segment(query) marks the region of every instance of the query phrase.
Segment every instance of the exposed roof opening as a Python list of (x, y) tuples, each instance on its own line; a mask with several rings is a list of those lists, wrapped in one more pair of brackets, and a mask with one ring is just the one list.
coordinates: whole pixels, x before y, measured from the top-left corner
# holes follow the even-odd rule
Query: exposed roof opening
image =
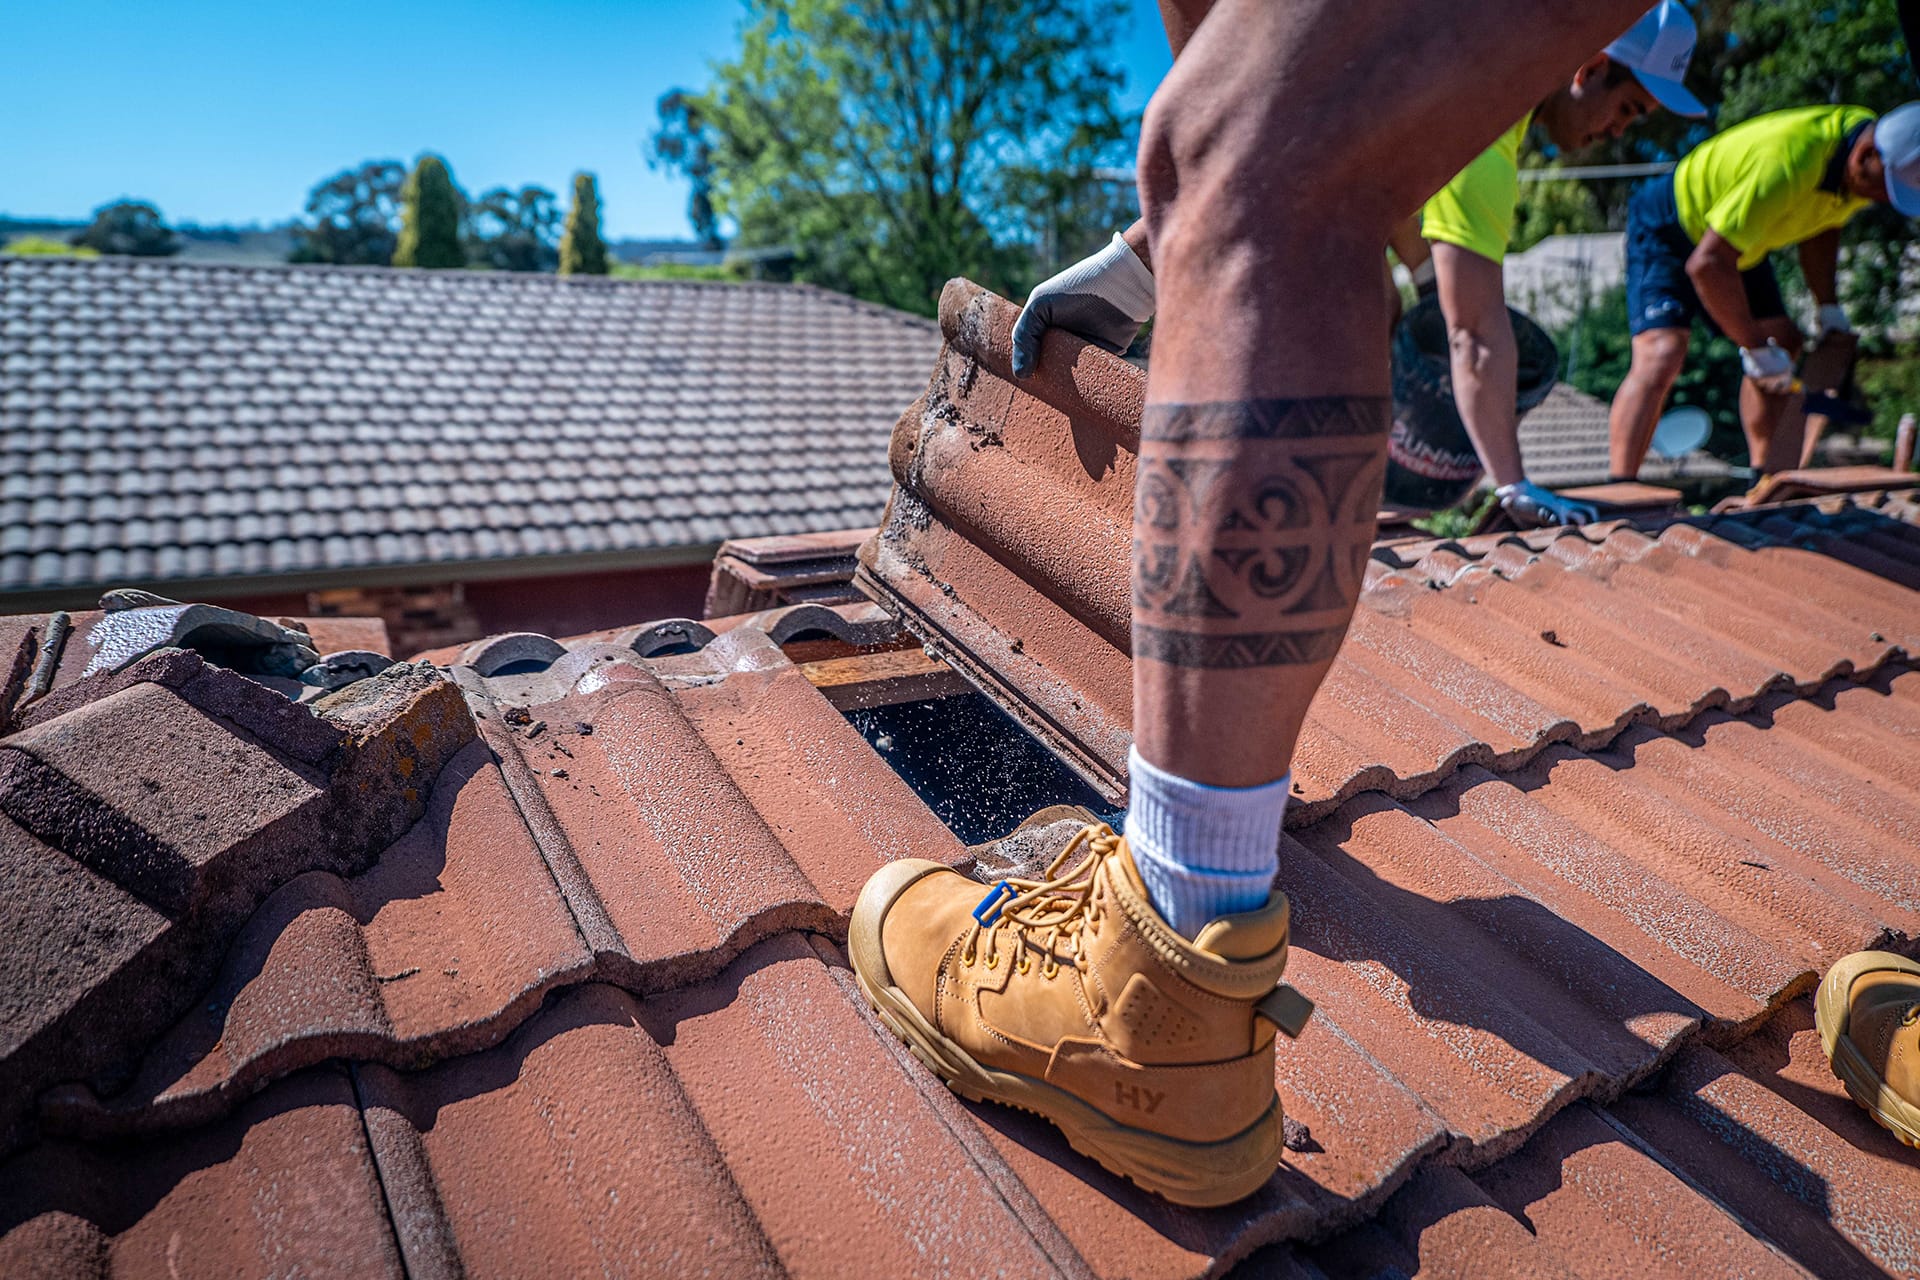
[(850, 710), (844, 714), (872, 747), (964, 844), (977, 845), (1006, 836), (1039, 809), (1058, 804), (1083, 805), (1117, 826), (1121, 815), (1024, 728), (983, 694), (972, 692), (928, 700)]

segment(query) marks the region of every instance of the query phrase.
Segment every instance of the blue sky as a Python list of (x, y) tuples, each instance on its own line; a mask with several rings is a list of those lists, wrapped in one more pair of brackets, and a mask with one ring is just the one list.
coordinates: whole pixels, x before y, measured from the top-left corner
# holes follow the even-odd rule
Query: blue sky
[[(123, 195), (149, 200), (171, 221), (270, 223), (298, 215), (313, 184), (366, 158), (410, 159), (429, 147), (445, 155), (467, 191), (534, 182), (564, 193), (576, 168), (599, 174), (607, 233), (622, 237), (687, 236), (684, 184), (647, 168), (639, 145), (654, 123), (654, 101), (669, 86), (703, 84), (708, 64), (731, 53), (741, 5), (735, 0), (413, 0), (384, 5), (64, 0), (21, 7), (6, 18), (7, 68), (0, 76), (0, 118), (12, 122), (0, 135), (0, 214), (73, 219)], [(1131, 107), (1142, 105), (1170, 63), (1153, 2), (1132, 0), (1134, 19), (1121, 44)]]

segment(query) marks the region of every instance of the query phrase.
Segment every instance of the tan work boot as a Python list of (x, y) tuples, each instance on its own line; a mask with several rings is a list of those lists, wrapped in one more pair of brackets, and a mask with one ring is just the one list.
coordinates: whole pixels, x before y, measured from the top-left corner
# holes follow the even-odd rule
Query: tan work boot
[[(1279, 1165), (1282, 1125), (1274, 1081), (1274, 1031), (1297, 1035), (1312, 1012), (1310, 1002), (1278, 982), (1286, 963), (1289, 913), (1285, 896), (1275, 892), (1264, 909), (1214, 920), (1192, 943), (1176, 934), (1150, 905), (1125, 841), (1103, 825), (1088, 825), (1069, 842), (1039, 881), (1005, 880), (990, 890), (938, 863), (913, 859), (891, 864), (870, 878), (853, 911), (848, 948), (860, 986), (882, 1019), (959, 1094), (1034, 1111), (1057, 1125), (1076, 1149), (1147, 1189), (1183, 1204), (1214, 1205), (1235, 1201), (1261, 1187)], [(1084, 856), (1069, 872), (1059, 870), (1076, 852)]]
[(1821, 984), (1816, 1001), (1816, 1025), (1832, 1067), (1850, 1095), (1903, 1143), (1920, 1148), (1920, 963), (1890, 952), (1864, 951), (1844, 957), (1832, 967)]

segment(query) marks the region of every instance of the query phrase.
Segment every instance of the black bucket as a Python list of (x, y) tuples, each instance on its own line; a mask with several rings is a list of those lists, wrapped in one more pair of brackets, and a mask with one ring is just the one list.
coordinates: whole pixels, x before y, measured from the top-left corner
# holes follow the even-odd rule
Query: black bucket
[[(1452, 388), (1446, 323), (1436, 297), (1419, 302), (1397, 326), (1392, 343), (1392, 387), (1394, 412), (1384, 493), (1385, 506), (1433, 511), (1457, 505), (1472, 492), (1484, 470), (1456, 408)], [(1556, 383), (1560, 352), (1548, 334), (1526, 314), (1507, 308), (1518, 348), (1516, 411), (1522, 415), (1541, 404)]]

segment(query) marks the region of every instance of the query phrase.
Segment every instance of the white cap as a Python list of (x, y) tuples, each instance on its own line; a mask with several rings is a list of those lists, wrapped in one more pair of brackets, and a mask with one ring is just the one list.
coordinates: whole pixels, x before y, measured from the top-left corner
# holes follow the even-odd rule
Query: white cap
[(1681, 116), (1702, 117), (1707, 114), (1706, 108), (1682, 83), (1697, 41), (1697, 28), (1687, 9), (1675, 0), (1661, 0), (1625, 33), (1603, 50), (1610, 59), (1628, 68), (1660, 105)]
[(1893, 207), (1907, 217), (1920, 217), (1920, 102), (1904, 104), (1881, 117), (1874, 126), (1875, 145), (1882, 159), (1889, 198)]

